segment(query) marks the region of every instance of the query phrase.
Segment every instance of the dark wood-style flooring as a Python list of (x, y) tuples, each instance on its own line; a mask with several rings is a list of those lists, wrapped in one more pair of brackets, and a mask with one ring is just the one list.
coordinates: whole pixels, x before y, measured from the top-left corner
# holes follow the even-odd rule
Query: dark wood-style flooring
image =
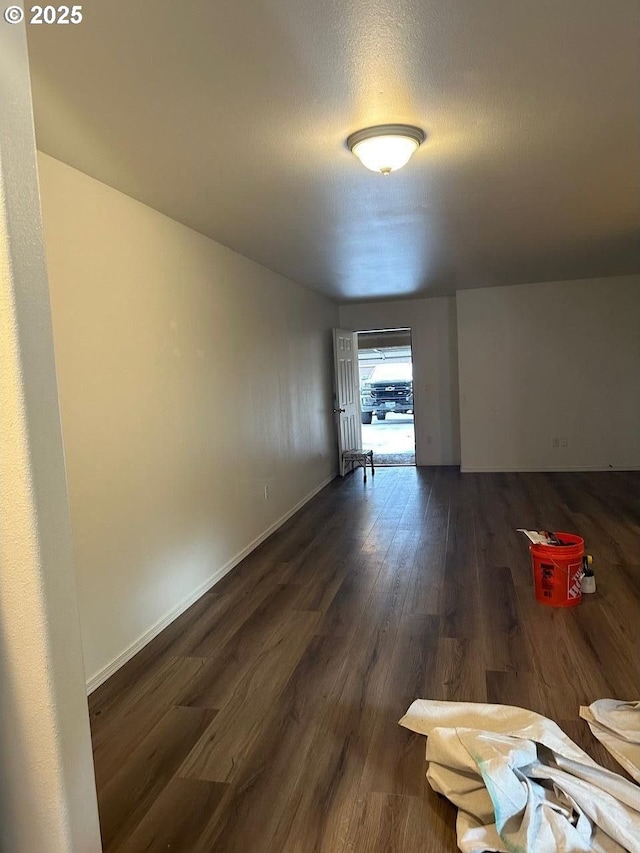
[[(398, 720), (415, 697), (516, 704), (550, 716), (603, 765), (620, 770), (578, 717), (579, 706), (603, 697), (638, 698), (640, 531), (637, 499), (640, 477), (630, 473), (461, 475), (456, 469), (382, 468), (363, 485), (361, 470), (330, 485), (89, 698), (103, 842), (105, 851), (164, 851), (381, 853), (455, 850), (455, 808), (432, 792), (425, 778), (425, 739), (397, 726)], [(526, 539), (514, 529), (521, 526), (580, 532), (594, 557), (598, 591), (576, 608), (560, 610), (539, 605), (533, 595)]]

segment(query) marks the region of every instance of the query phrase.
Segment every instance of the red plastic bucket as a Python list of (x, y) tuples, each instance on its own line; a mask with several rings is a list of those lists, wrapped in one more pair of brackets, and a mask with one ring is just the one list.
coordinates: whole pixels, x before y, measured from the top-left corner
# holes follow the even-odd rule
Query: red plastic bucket
[(569, 607), (577, 605), (581, 602), (581, 587), (583, 566), (582, 561), (584, 553), (584, 540), (576, 535), (557, 531), (555, 535), (564, 545), (531, 544), (529, 548), (532, 559), (535, 595), (538, 602), (555, 607)]

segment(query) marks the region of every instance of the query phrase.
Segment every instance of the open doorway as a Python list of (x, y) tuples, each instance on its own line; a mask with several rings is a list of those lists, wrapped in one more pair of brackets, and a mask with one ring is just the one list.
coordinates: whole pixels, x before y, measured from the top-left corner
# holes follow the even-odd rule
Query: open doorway
[(376, 465), (384, 466), (415, 465), (415, 436), (413, 390), (413, 366), (410, 328), (358, 332), (358, 358), (362, 420), (362, 436), (363, 446), (374, 451)]

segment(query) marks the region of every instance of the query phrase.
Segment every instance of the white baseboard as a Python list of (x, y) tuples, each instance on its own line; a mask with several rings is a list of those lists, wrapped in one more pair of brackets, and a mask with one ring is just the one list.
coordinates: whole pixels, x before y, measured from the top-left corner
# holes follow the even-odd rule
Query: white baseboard
[(531, 466), (523, 465), (521, 466), (491, 466), (473, 467), (461, 466), (461, 473), (518, 473), (541, 472), (545, 473), (580, 472), (611, 472), (615, 471), (620, 472), (640, 470), (640, 466), (622, 466), (618, 467), (586, 466), (560, 466), (556, 467), (544, 466)]
[(126, 663), (164, 629), (227, 574), (266, 539), (331, 482), (335, 479), (336, 473), (322, 482), (281, 517), (226, 563), (215, 571), (211, 576), (139, 637), (126, 649), (87, 681), (87, 694), (90, 694)]

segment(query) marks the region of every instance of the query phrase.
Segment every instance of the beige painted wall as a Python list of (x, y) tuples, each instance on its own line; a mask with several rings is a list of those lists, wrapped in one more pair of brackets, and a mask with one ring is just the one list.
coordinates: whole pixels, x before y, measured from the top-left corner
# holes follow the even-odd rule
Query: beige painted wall
[(458, 388), (457, 366), (455, 298), (435, 298), (347, 304), (340, 306), (340, 323), (342, 328), (358, 331), (410, 327), (412, 331), (416, 445), (416, 461), (418, 465), (446, 465), (459, 464)]
[(268, 530), (334, 475), (336, 468), (331, 393), (330, 329), (337, 323), (337, 306), (326, 300), (44, 154), (39, 161), (57, 364), (86, 669), (92, 685), (101, 679), (155, 629), (203, 591)]
[[(640, 468), (640, 276), (523, 285), (457, 292), (462, 468), (469, 471), (615, 469)], [(566, 439), (566, 446), (553, 447), (554, 438)]]

